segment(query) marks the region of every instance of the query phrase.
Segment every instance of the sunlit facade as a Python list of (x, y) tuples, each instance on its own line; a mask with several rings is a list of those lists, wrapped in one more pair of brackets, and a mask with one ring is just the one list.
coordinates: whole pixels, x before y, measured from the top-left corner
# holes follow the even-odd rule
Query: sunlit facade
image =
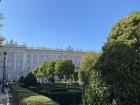
[(64, 49), (59, 49), (43, 48), (27, 47), (27, 45), (20, 45), (15, 42), (11, 40), (5, 44), (4, 43), (4, 47), (0, 49), (0, 78), (2, 78), (3, 66), (3, 56), (2, 56), (4, 51), (8, 52), (7, 53), (6, 64), (6, 78), (9, 80), (17, 79), (22, 75), (26, 75), (30, 72), (31, 72), (33, 68), (40, 64), (42, 62), (46, 60), (53, 59), (58, 59), (56, 58), (62, 59), (67, 58), (72, 59), (73, 63), (77, 67), (84, 52), (79, 50), (73, 50), (72, 48)]

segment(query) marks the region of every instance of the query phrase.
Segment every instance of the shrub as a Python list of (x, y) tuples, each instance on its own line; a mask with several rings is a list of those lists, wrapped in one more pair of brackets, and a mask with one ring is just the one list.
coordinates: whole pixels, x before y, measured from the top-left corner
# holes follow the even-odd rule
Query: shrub
[(87, 90), (89, 101), (93, 103), (96, 102), (103, 102), (112, 104), (113, 102), (114, 101), (115, 101), (117, 105), (140, 105), (140, 89), (139, 91), (140, 83), (140, 57), (133, 47), (129, 47), (129, 46), (123, 43), (115, 43), (115, 44), (111, 46), (106, 50), (103, 53), (94, 66), (94, 69), (92, 74), (89, 88)]
[(14, 84), (10, 84), (10, 88), (13, 95), (16, 103), (14, 104), (21, 105), (58, 105), (58, 104), (54, 102), (54, 101), (47, 97), (40, 95), (38, 95), (38, 94), (31, 91), (25, 88), (23, 88), (19, 86)]

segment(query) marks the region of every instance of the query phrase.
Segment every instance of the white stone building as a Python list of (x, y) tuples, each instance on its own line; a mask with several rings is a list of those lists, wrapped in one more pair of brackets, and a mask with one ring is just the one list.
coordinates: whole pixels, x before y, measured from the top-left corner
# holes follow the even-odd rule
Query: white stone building
[(64, 49), (58, 49), (42, 48), (28, 47), (25, 45), (19, 45), (15, 42), (11, 40), (12, 41), (7, 42), (0, 50), (0, 79), (2, 79), (3, 69), (3, 63), (4, 65), (3, 58), (3, 52), (5, 51), (7, 52), (6, 63), (6, 78), (9, 80), (17, 79), (21, 76), (24, 75), (24, 76), (28, 74), (28, 73), (32, 71), (32, 69), (38, 65), (42, 62), (46, 60), (53, 59), (61, 58), (60, 59), (68, 58), (72, 59), (73, 63), (76, 65), (74, 66), (78, 66), (79, 62), (81, 58), (84, 53), (83, 51), (73, 50), (72, 48)]

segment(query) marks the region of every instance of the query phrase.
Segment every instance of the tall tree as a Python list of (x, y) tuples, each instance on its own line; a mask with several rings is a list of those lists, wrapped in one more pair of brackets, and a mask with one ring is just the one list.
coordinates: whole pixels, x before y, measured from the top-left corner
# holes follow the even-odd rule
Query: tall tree
[(85, 53), (80, 62), (79, 69), (78, 73), (79, 71), (79, 78), (83, 81), (81, 82), (86, 82), (84, 83), (88, 82), (91, 72), (95, 63), (97, 59), (100, 55), (99, 51), (98, 53), (96, 52), (90, 51), (86, 53)]
[(113, 26), (107, 41), (103, 47), (103, 52), (102, 54), (97, 61), (94, 66), (90, 80), (90, 84), (87, 90), (87, 100), (91, 103), (98, 102), (106, 104), (111, 104), (115, 103), (115, 105), (140, 105), (140, 89), (139, 91), (140, 83), (140, 54), (140, 12), (134, 12), (120, 20)]
[(90, 51), (86, 53), (85, 53), (80, 62), (78, 74), (81, 81), (84, 82), (83, 87), (83, 95), (84, 103), (87, 104), (85, 103), (87, 99), (86, 98), (86, 90), (85, 90), (87, 87), (89, 83), (89, 79), (91, 75), (91, 71), (93, 70), (93, 67), (95, 63), (97, 60), (97, 59), (100, 55), (101, 54), (96, 52)]
[(112, 45), (106, 50), (103, 53), (99, 58), (95, 65), (94, 66), (90, 80), (90, 85), (88, 89), (87, 88), (88, 99), (87, 99), (90, 103), (97, 102), (103, 102), (106, 104), (110, 104), (112, 105), (114, 101), (115, 103), (116, 101), (117, 105), (138, 105), (140, 104), (139, 100), (140, 90), (139, 91), (140, 83), (140, 69), (139, 71), (140, 65), (140, 57), (139, 55), (134, 48), (127, 45), (123, 43), (115, 43)]

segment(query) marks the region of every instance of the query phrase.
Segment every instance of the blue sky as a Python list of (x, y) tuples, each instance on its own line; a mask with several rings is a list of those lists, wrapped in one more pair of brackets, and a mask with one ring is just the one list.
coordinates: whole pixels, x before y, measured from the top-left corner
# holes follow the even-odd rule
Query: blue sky
[(139, 0), (3, 0), (0, 3), (0, 12), (4, 13), (5, 19), (2, 21), (4, 25), (2, 29), (0, 29), (0, 33), (4, 35), (7, 40), (13, 39), (22, 44), (26, 41), (29, 46), (43, 46), (55, 48), (55, 47), (64, 48), (70, 46), (81, 49), (100, 51), (102, 46), (106, 40), (112, 26), (116, 21), (122, 17), (127, 15), (129, 12), (137, 10), (138, 12), (140, 9)]

